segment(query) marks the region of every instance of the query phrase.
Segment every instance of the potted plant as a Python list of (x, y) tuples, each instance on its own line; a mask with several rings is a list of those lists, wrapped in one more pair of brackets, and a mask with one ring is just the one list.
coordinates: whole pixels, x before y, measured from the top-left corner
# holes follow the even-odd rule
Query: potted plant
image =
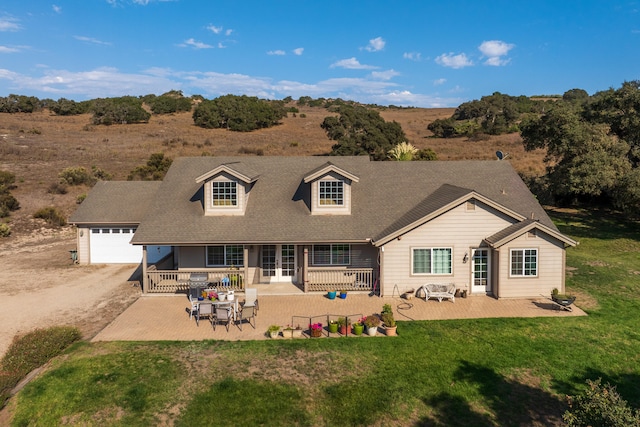
[(377, 329), (380, 324), (380, 319), (378, 315), (377, 314), (373, 314), (364, 318), (364, 325), (366, 326), (367, 330), (367, 334), (370, 336), (375, 336), (377, 332)]
[(347, 335), (350, 323), (348, 318), (343, 317), (339, 317), (337, 321), (338, 327), (340, 334), (345, 335)]
[(393, 311), (390, 304), (384, 304), (383, 309), (381, 313), (382, 321), (384, 325), (385, 331), (386, 336), (393, 336), (397, 335), (397, 329), (396, 322), (394, 318)]
[(322, 333), (323, 327), (322, 323), (317, 322), (319, 323), (316, 323), (310, 324), (310, 331), (311, 337), (321, 337)]
[(336, 291), (334, 290), (329, 290), (327, 294), (328, 299), (333, 300), (336, 298)]
[(268, 333), (271, 338), (277, 338), (279, 334), (280, 328), (280, 326), (278, 325), (270, 325), (268, 328)]
[(347, 295), (347, 291), (345, 290), (341, 290), (339, 295), (341, 299), (346, 299)]
[(303, 331), (300, 325), (298, 324), (292, 331), (292, 337), (294, 338), (298, 338), (302, 337), (302, 333)]
[(293, 338), (293, 331), (294, 329), (289, 325), (282, 330), (282, 334), (284, 338)]
[(363, 320), (361, 319), (360, 319), (353, 323), (353, 331), (354, 335), (362, 335), (364, 328)]
[(329, 332), (332, 333), (337, 333), (338, 331), (338, 322), (334, 320), (330, 320), (329, 323)]

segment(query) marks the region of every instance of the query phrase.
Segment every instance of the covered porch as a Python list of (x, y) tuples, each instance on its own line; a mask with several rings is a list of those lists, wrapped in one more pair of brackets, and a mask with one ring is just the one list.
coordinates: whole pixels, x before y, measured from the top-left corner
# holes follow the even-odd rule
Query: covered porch
[(162, 294), (187, 293), (194, 284), (194, 277), (201, 281), (203, 287), (212, 287), (238, 291), (244, 290), (248, 286), (256, 286), (260, 288), (281, 287), (302, 293), (317, 292), (325, 292), (331, 290), (370, 292), (374, 290), (377, 278), (374, 263), (375, 257), (370, 255), (362, 257), (362, 253), (372, 252), (370, 248), (362, 248), (357, 245), (340, 245), (348, 248), (348, 256), (344, 257), (348, 261), (341, 265), (317, 265), (319, 256), (316, 251), (314, 264), (314, 245), (253, 245), (224, 245), (225, 252), (235, 253), (235, 257), (223, 266), (212, 265), (210, 251), (213, 246), (199, 247), (172, 247), (172, 252), (154, 264), (148, 262), (147, 246), (143, 247), (142, 273), (143, 279), (142, 287), (143, 293), (158, 293)]

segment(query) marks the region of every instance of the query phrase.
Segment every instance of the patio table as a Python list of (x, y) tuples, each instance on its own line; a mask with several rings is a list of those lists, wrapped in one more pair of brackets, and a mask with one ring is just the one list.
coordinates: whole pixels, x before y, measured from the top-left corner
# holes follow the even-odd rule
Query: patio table
[(201, 301), (198, 301), (198, 310), (199, 308), (199, 304), (202, 303), (211, 303), (215, 308), (215, 306), (231, 304), (231, 306), (233, 310), (233, 317), (234, 323), (237, 319), (238, 305), (238, 299), (234, 297), (234, 300), (230, 301), (210, 300), (206, 299)]

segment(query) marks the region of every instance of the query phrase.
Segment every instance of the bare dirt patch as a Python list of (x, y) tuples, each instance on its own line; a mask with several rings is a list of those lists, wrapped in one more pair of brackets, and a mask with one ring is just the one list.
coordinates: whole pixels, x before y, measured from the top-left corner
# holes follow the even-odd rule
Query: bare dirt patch
[(133, 265), (87, 266), (72, 265), (68, 250), (75, 248), (75, 232), (70, 226), (61, 230), (39, 229), (27, 235), (15, 237), (3, 242), (0, 251), (3, 267), (0, 271), (0, 338), (0, 356), (5, 352), (15, 336), (24, 334), (36, 328), (44, 328), (56, 325), (68, 325), (77, 326), (85, 338), (92, 337), (132, 303), (140, 294), (137, 278), (132, 276), (137, 268)]

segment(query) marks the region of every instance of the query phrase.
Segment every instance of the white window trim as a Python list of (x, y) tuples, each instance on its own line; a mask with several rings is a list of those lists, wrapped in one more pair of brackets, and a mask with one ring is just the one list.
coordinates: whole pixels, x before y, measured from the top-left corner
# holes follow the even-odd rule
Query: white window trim
[[(239, 205), (239, 194), (238, 183), (235, 181), (211, 181), (211, 204), (212, 208), (219, 209), (237, 209)], [(215, 204), (216, 200), (220, 200), (215, 198), (215, 188), (217, 184), (228, 185), (233, 185), (235, 188), (235, 204)]]
[[(411, 276), (449, 276), (453, 275), (453, 247), (448, 247), (411, 247)], [(434, 265), (433, 260), (433, 249), (447, 249), (451, 252), (451, 256), (450, 273), (433, 273), (433, 269)], [(414, 267), (414, 256), (416, 250), (430, 250), (431, 254), (431, 272), (427, 273), (419, 273), (415, 272)]]
[[(522, 278), (537, 278), (539, 273), (539, 248), (514, 248), (509, 250), (509, 277)], [(535, 275), (531, 274), (525, 274), (525, 251), (535, 251)], [(521, 252), (523, 261), (521, 274), (513, 274), (513, 252)]]
[[(318, 181), (318, 205), (320, 208), (343, 207), (345, 206), (345, 198), (346, 194), (344, 181), (340, 180), (324, 179)], [(323, 198), (321, 197), (322, 193), (321, 187), (323, 183), (330, 183), (331, 185), (335, 184), (339, 184), (339, 188), (341, 189), (341, 193), (342, 203), (338, 204), (339, 203), (333, 204), (323, 204), (322, 202)]]
[[(337, 243), (335, 244), (317, 244), (312, 245), (312, 249), (311, 264), (314, 266), (347, 266), (351, 265), (351, 244), (343, 244)], [(338, 245), (343, 246), (347, 246), (348, 250), (348, 263), (333, 263), (333, 247)], [(329, 246), (329, 263), (320, 263), (322, 264), (315, 263), (315, 246)]]

